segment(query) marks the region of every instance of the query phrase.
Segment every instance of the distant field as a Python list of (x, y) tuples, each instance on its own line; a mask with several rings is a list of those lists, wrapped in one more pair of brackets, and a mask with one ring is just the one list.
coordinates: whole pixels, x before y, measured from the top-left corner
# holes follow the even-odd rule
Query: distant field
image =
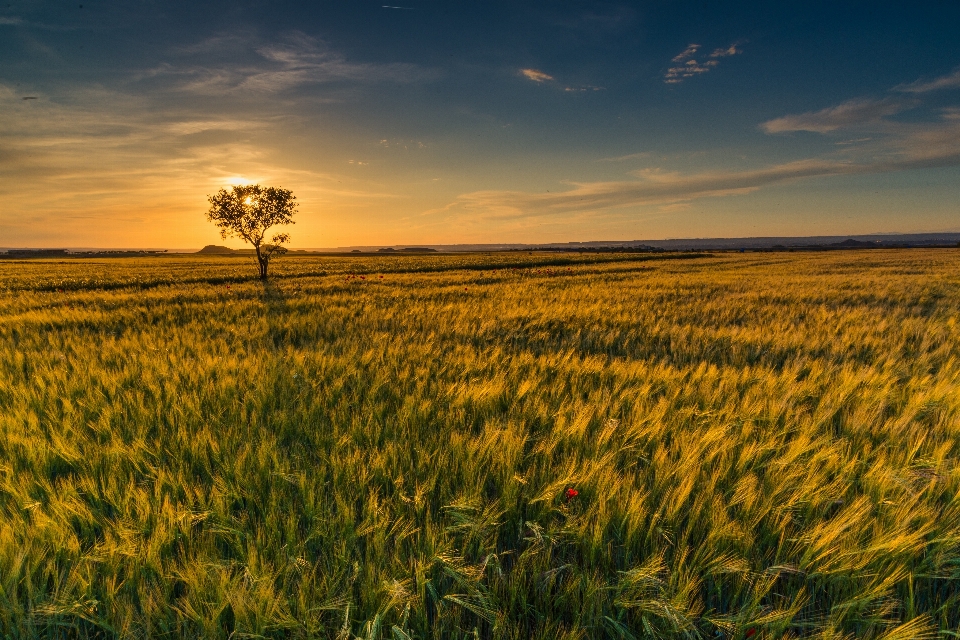
[(263, 286), (249, 258), (218, 257), (0, 262), (0, 636), (15, 638), (719, 638), (946, 638), (960, 635), (960, 249), (860, 252), (630, 256), (523, 254), (282, 258), (272, 268), (278, 276)]

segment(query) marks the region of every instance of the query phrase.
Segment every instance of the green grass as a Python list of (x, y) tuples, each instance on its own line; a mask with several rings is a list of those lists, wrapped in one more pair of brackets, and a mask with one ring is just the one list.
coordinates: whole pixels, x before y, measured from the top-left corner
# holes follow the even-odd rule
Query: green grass
[[(256, 281), (252, 262), (232, 257), (0, 262), (0, 635), (17, 638), (653, 638), (948, 638), (960, 633), (960, 251), (935, 250), (696, 256), (594, 256), (534, 255), (283, 258), (267, 286)], [(580, 494), (564, 502), (568, 486)]]

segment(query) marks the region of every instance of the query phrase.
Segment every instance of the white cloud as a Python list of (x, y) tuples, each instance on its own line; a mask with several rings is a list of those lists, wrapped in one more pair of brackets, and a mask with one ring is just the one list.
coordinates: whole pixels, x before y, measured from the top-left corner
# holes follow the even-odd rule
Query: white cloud
[(696, 54), (696, 53), (700, 48), (700, 44), (689, 44), (686, 49), (672, 59), (672, 62), (680, 63)]
[(193, 44), (177, 47), (172, 50), (175, 54), (191, 55), (195, 54), (226, 53), (235, 54), (249, 49), (256, 39), (254, 32), (250, 31), (245, 32), (221, 33), (211, 36)]
[[(871, 128), (882, 133), (892, 127), (896, 129), (893, 133), (904, 130), (905, 125), (888, 120), (890, 116), (921, 106), (922, 94), (938, 90), (960, 87), (960, 67), (953, 72), (930, 81), (916, 81), (895, 86), (890, 91), (901, 93), (915, 94), (915, 97), (899, 96), (889, 96), (881, 99), (871, 98), (860, 98), (849, 100), (837, 105), (816, 111), (789, 115), (774, 119), (761, 124), (761, 129), (770, 134), (798, 131), (808, 131), (820, 133), (827, 133), (839, 130)], [(871, 138), (858, 138), (853, 140), (835, 143), (846, 144), (867, 141)], [(942, 119), (950, 120), (949, 109), (942, 111)]]
[(492, 217), (505, 218), (561, 214), (578, 211), (593, 211), (645, 205), (661, 205), (709, 197), (718, 197), (750, 193), (764, 186), (809, 177), (858, 172), (857, 166), (834, 162), (809, 160), (780, 165), (758, 170), (735, 172), (707, 172), (687, 175), (650, 169), (634, 172), (640, 180), (585, 183), (571, 183), (573, 188), (555, 193), (533, 193), (510, 191), (480, 191), (461, 195), (448, 208), (483, 212)]
[(442, 75), (439, 71), (408, 63), (370, 63), (350, 61), (318, 40), (300, 32), (291, 32), (282, 42), (256, 46), (252, 37), (241, 35), (218, 35), (191, 46), (178, 48), (175, 52), (182, 55), (206, 55), (226, 48), (231, 51), (236, 59), (243, 59), (242, 51), (257, 55), (245, 62), (234, 62), (217, 65), (174, 65), (166, 63), (141, 74), (140, 78), (181, 77), (180, 90), (198, 94), (217, 95), (235, 92), (274, 93), (302, 86), (339, 82), (358, 84), (391, 83), (408, 84), (435, 81)]
[(895, 91), (910, 93), (924, 93), (944, 89), (960, 87), (960, 68), (958, 68), (951, 73), (927, 82), (918, 80), (912, 83), (900, 85), (894, 88)]
[(170, 134), (180, 136), (190, 135), (210, 131), (246, 131), (263, 128), (263, 123), (245, 120), (221, 119), (190, 119), (174, 122), (166, 125), (166, 129)]
[(860, 143), (869, 141), (873, 139), (872, 137), (862, 137), (864, 138), (859, 138), (840, 141), (833, 143), (840, 146), (847, 145), (852, 145)]
[(600, 162), (617, 162), (640, 159), (650, 157), (651, 153), (649, 152), (639, 152), (637, 153), (628, 154), (620, 156), (601, 158), (595, 161)]
[[(528, 68), (523, 68), (518, 71), (518, 74), (538, 84), (556, 81), (554, 77), (546, 73), (536, 69)], [(602, 91), (604, 87), (592, 85), (582, 85), (578, 86), (563, 86), (562, 91), (569, 93), (576, 93)]]
[(763, 123), (760, 127), (767, 133), (780, 133), (798, 131), (825, 133), (840, 129), (881, 122), (884, 117), (893, 115), (915, 106), (912, 102), (894, 98), (877, 99), (858, 99), (850, 100), (835, 106), (826, 108), (818, 111), (780, 117)]
[(421, 150), (426, 148), (427, 146), (423, 141), (412, 139), (392, 138), (394, 139), (383, 139), (379, 140), (379, 146), (386, 148), (390, 148), (408, 150)]
[(716, 49), (711, 53), (709, 57), (712, 58), (727, 57), (738, 54), (742, 53), (742, 50), (738, 48), (738, 43), (732, 43), (729, 47), (725, 48), (720, 48)]
[(663, 80), (667, 84), (679, 84), (685, 80), (708, 72), (719, 65), (719, 58), (735, 55), (742, 52), (735, 43), (726, 48), (715, 49), (708, 57), (709, 59), (701, 63), (693, 57), (700, 48), (700, 44), (691, 44), (683, 51), (670, 60), (676, 64), (668, 68)]
[(529, 68), (520, 69), (520, 74), (533, 81), (539, 83), (541, 83), (554, 80), (554, 78), (548, 74), (538, 70)]
[(0, 25), (19, 25), (23, 23), (22, 19), (15, 17), (4, 17), (0, 16)]
[(292, 34), (287, 44), (266, 46), (256, 50), (263, 58), (276, 64), (279, 68), (267, 69), (251, 74), (241, 83), (240, 88), (273, 91), (290, 88), (301, 84), (322, 83), (343, 80), (368, 83), (384, 82), (397, 83), (413, 83), (438, 79), (438, 73), (409, 63), (396, 63), (378, 64), (350, 62), (339, 54), (331, 51), (320, 42), (303, 34)]
[(937, 122), (901, 124), (886, 128), (886, 137), (867, 145), (848, 147), (829, 157), (813, 158), (740, 171), (708, 171), (690, 174), (649, 169), (631, 172), (638, 179), (606, 182), (571, 183), (566, 191), (541, 193), (489, 190), (463, 194), (444, 208), (430, 213), (459, 212), (495, 218), (517, 218), (562, 215), (622, 208), (685, 203), (700, 199), (749, 194), (765, 187), (808, 179), (835, 176), (873, 174), (938, 167), (960, 166), (960, 110), (945, 110)]

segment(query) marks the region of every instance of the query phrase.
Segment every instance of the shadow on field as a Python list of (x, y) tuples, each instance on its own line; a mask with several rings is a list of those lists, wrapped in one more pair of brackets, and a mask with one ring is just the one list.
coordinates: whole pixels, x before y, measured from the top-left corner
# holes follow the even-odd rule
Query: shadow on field
[(278, 348), (286, 342), (288, 333), (285, 327), (285, 319), (289, 313), (288, 296), (283, 287), (271, 280), (261, 282), (260, 297), (266, 311), (266, 316), (269, 337), (273, 344), (274, 348)]

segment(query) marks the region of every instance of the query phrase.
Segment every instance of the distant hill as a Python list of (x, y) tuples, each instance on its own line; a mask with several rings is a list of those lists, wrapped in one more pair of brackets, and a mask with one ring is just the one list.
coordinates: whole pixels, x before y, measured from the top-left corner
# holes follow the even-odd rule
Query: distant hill
[(215, 245), (207, 245), (196, 253), (203, 254), (233, 254), (237, 251), (224, 246)]
[(426, 249), (443, 252), (545, 251), (603, 252), (616, 250), (645, 251), (664, 250), (668, 251), (809, 250), (929, 247), (956, 247), (960, 241), (960, 232), (937, 232), (908, 234), (894, 233), (881, 233), (846, 236), (810, 236), (702, 238), (685, 238), (654, 240), (623, 240), (545, 243), (541, 244), (508, 243), (494, 244), (443, 244), (429, 245), (382, 247), (362, 245), (308, 249), (308, 251), (339, 253), (399, 253), (406, 250), (422, 252)]

